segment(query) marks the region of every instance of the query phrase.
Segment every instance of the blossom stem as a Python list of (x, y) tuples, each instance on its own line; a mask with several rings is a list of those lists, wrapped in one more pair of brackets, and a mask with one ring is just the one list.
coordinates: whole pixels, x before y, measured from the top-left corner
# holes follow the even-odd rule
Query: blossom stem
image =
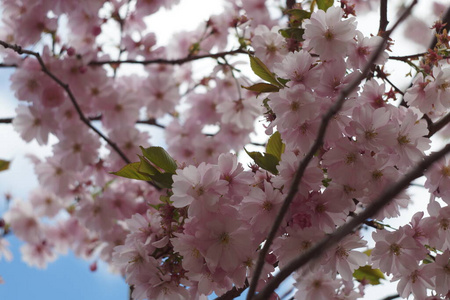
[[(298, 191), (298, 186), (309, 163), (319, 149), (323, 142), (328, 125), (333, 116), (340, 110), (343, 105), (346, 98), (368, 75), (373, 65), (385, 48), (388, 40), (391, 34), (397, 27), (410, 13), (413, 7), (417, 4), (417, 0), (414, 0), (408, 8), (403, 13), (396, 22), (391, 29), (387, 31), (383, 36), (383, 41), (375, 51), (358, 77), (357, 77), (343, 89), (342, 89), (336, 102), (331, 107), (323, 117), (316, 139), (309, 151), (300, 162), (293, 179), (288, 193), (260, 253), (258, 259), (251, 282), (247, 298), (247, 300), (253, 299), (255, 295), (256, 287), (262, 271), (266, 256), (290, 205)], [(285, 269), (289, 268), (290, 271), (288, 275), (281, 275), (281, 271), (277, 276), (271, 279), (262, 292), (257, 295), (255, 299), (268, 299), (271, 294), (286, 277), (299, 267), (292, 268), (290, 263)], [(308, 251), (312, 256), (307, 258), (302, 265), (311, 259), (317, 257), (315, 252)], [(325, 244), (327, 249), (334, 243), (328, 244), (329, 237), (318, 244)], [(345, 235), (339, 238), (339, 240), (352, 231), (354, 226)], [(349, 224), (360, 219), (355, 217)], [(360, 224), (371, 215), (370, 215), (357, 223)], [(321, 253), (325, 249), (320, 249)], [(315, 249), (318, 247), (312, 247)]]

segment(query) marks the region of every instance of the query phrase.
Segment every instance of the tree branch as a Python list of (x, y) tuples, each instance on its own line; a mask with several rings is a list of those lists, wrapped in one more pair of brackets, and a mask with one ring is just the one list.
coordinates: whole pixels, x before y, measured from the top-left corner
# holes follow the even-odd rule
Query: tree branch
[(118, 64), (139, 64), (143, 65), (156, 64), (163, 64), (180, 65), (189, 62), (206, 58), (214, 58), (212, 59), (223, 58), (228, 55), (243, 54), (248, 54), (249, 52), (241, 48), (233, 50), (221, 52), (213, 54), (208, 54), (192, 56), (188, 56), (184, 58), (171, 60), (165, 59), (141, 60), (143, 61), (131, 60), (120, 60), (98, 61), (92, 61), (87, 64), (90, 65), (98, 65), (113, 64), (111, 65)]
[(17, 64), (10, 64), (0, 63), (0, 68), (16, 68), (17, 66)]
[(13, 119), (14, 118), (0, 118), (0, 124), (11, 124)]
[(380, 3), (380, 12), (379, 31), (378, 29), (379, 35), (383, 36), (383, 35), (386, 30), (387, 26), (389, 22), (387, 18), (387, 4), (388, 0), (381, 0)]
[[(247, 299), (249, 300), (253, 298), (255, 293), (257, 283), (260, 277), (268, 250), (274, 239), (288, 209), (298, 190), (298, 186), (305, 171), (309, 163), (323, 142), (328, 124), (333, 117), (341, 108), (346, 98), (367, 76), (372, 68), (372, 66), (378, 58), (381, 53), (385, 48), (388, 40), (391, 34), (397, 27), (410, 13), (412, 9), (416, 4), (418, 0), (414, 0), (410, 6), (406, 9), (391, 29), (382, 36), (383, 40), (379, 45), (362, 71), (354, 80), (341, 90), (338, 98), (334, 104), (323, 117), (316, 140), (309, 151), (301, 161), (295, 174), (288, 193), (260, 253), (251, 282)], [(264, 290), (265, 292), (263, 296), (258, 295), (255, 299), (268, 299), (271, 294), (282, 281), (273, 283), (276, 278), (272, 278)], [(291, 272), (295, 271), (294, 268)], [(356, 218), (352, 220), (358, 220)], [(286, 278), (285, 276), (282, 280)]]
[(292, 261), (276, 275), (256, 297), (259, 300), (268, 299), (271, 294), (278, 286), (282, 282), (292, 273), (309, 262), (320, 257), (325, 251), (348, 235), (352, 233), (354, 229), (364, 222), (364, 221), (377, 213), (404, 189), (415, 179), (423, 175), (423, 171), (450, 152), (450, 144), (447, 144), (444, 148), (437, 152), (431, 154), (425, 158), (415, 167), (405, 175), (396, 183), (392, 185), (361, 213), (318, 243), (302, 255), (296, 258)]
[(392, 295), (384, 298), (381, 300), (391, 300), (395, 299), (400, 298), (400, 295), (398, 294), (394, 295)]
[(427, 137), (431, 137), (432, 136), (441, 129), (445, 126), (450, 123), (450, 113), (449, 113), (438, 121), (429, 125), (428, 127), (429, 133), (427, 136)]
[[(65, 90), (69, 97), (79, 116), (80, 120), (101, 137), (107, 144), (111, 146), (114, 150), (127, 164), (131, 163), (131, 162), (121, 149), (112, 141), (100, 131), (93, 126), (91, 124), (88, 118), (86, 118), (76, 100), (68, 84), (63, 82), (47, 68), (39, 53), (24, 49), (17, 45), (13, 45), (0, 40), (0, 45), (7, 49), (11, 49), (19, 54), (25, 54), (33, 56), (37, 59), (41, 67), (41, 70), (54, 81)], [(151, 182), (148, 182), (158, 190), (162, 188), (160, 188)]]
[(417, 60), (426, 55), (427, 53), (428, 52), (423, 52), (421, 53), (415, 54), (404, 56), (389, 56), (388, 60), (389, 59), (401, 61), (412, 60)]

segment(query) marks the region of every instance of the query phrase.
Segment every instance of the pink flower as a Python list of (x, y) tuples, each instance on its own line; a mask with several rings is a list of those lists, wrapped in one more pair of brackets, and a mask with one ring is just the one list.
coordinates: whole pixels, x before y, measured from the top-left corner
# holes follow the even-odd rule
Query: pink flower
[(165, 114), (173, 112), (175, 106), (178, 102), (180, 98), (178, 90), (177, 83), (173, 78), (173, 74), (171, 69), (165, 70), (160, 70), (153, 68), (148, 68), (149, 76), (149, 80), (142, 81), (141, 93), (142, 93), (144, 104), (147, 109), (147, 116), (151, 118), (158, 118), (164, 116)]
[(53, 251), (51, 246), (46, 240), (42, 240), (36, 243), (28, 244), (23, 245), (20, 250), (22, 255), (22, 260), (31, 266), (35, 266), (40, 269), (45, 269), (48, 263), (53, 262), (57, 257)]
[(436, 255), (434, 262), (425, 266), (425, 269), (427, 269), (427, 274), (431, 274), (432, 278), (434, 279), (435, 287), (436, 292), (442, 295), (442, 296), (446, 296), (450, 290), (450, 275), (449, 271), (450, 267), (450, 251), (446, 250), (444, 253)]
[(356, 137), (357, 144), (361, 145), (368, 150), (377, 152), (389, 146), (392, 146), (396, 144), (396, 133), (395, 126), (390, 119), (391, 114), (385, 107), (375, 109), (371, 106), (363, 106), (365, 105), (354, 108), (352, 118), (353, 120), (346, 128), (347, 132)]
[(415, 299), (425, 299), (427, 294), (427, 289), (432, 289), (434, 285), (432, 280), (433, 274), (431, 268), (422, 265), (417, 268), (407, 275), (403, 274), (403, 275), (394, 276), (393, 281), (400, 279), (399, 283), (397, 285), (397, 291), (402, 298), (408, 298), (411, 293), (412, 293)]
[(52, 108), (60, 106), (65, 100), (66, 98), (65, 92), (63, 91), (61, 87), (55, 84), (54, 84), (44, 87), (44, 88), (42, 92), (41, 99), (40, 99), (43, 106), (47, 108)]
[(254, 231), (259, 232), (266, 235), (270, 229), (280, 209), (284, 199), (283, 195), (268, 182), (264, 181), (263, 189), (257, 187), (253, 187), (248, 195), (242, 200), (241, 205), (242, 214), (248, 217)]
[(250, 185), (253, 181), (253, 174), (249, 172), (244, 170), (241, 163), (238, 163), (236, 155), (229, 153), (221, 154), (218, 159), (218, 166), (220, 170), (221, 174), (221, 179), (228, 182), (228, 192), (227, 196), (235, 200), (241, 200), (243, 196), (247, 195), (250, 189)]
[(418, 120), (418, 116), (410, 110), (405, 109), (401, 111), (401, 115), (397, 119), (399, 126), (399, 130), (397, 134), (397, 142), (392, 151), (397, 155), (391, 155), (396, 165), (401, 168), (408, 167), (415, 162), (419, 161), (424, 154), (424, 151), (430, 149), (430, 140), (425, 137), (428, 132), (427, 126), (425, 120)]
[[(351, 49), (348, 56), (349, 64), (354, 70), (358, 69), (362, 70), (367, 63), (371, 56), (374, 50), (382, 43), (382, 39), (380, 36), (364, 37), (361, 32), (357, 31), (357, 43), (351, 45)], [(387, 60), (389, 55), (384, 50), (375, 62), (375, 63), (379, 65), (383, 65)]]
[(252, 39), (252, 45), (255, 50), (255, 56), (262, 60), (269, 68), (273, 67), (275, 63), (278, 63), (282, 61), (284, 56), (289, 52), (286, 45), (285, 40), (278, 32), (279, 28), (274, 26), (270, 31), (267, 26), (263, 25), (259, 25), (254, 31), (255, 35)]
[(252, 129), (254, 125), (255, 118), (261, 115), (261, 102), (255, 97), (249, 97), (251, 98), (228, 101), (222, 101), (217, 107), (217, 112), (222, 114), (221, 121), (226, 124), (230, 123), (235, 124), (238, 128), (245, 129)]
[(74, 183), (76, 178), (75, 172), (62, 166), (62, 162), (58, 159), (54, 157), (50, 157), (44, 162), (40, 162), (35, 165), (35, 171), (38, 177), (38, 179), (41, 185), (46, 187), (59, 196), (63, 196), (67, 194)]
[(13, 121), (13, 127), (21, 136), (26, 142), (30, 142), (34, 138), (41, 145), (47, 144), (48, 140), (49, 133), (53, 132), (59, 127), (56, 122), (53, 112), (47, 109), (42, 109), (32, 106), (18, 106), (16, 109), (16, 116)]
[(319, 113), (317, 101), (310, 92), (307, 91), (303, 85), (295, 85), (289, 88), (284, 88), (277, 93), (270, 96), (270, 106), (277, 117), (273, 123), (284, 129), (290, 129), (301, 123), (314, 119)]
[(450, 157), (444, 157), (443, 159), (433, 165), (425, 175), (427, 179), (424, 186), (430, 190), (430, 192), (437, 196), (442, 198), (447, 204), (450, 204)]
[(0, 238), (0, 260), (2, 257), (7, 261), (11, 261), (13, 257), (11, 251), (7, 248), (9, 247), (9, 243), (6, 239), (2, 238)]
[(302, 84), (308, 90), (313, 88), (318, 85), (319, 70), (314, 65), (316, 61), (309, 53), (303, 50), (296, 52), (290, 52), (285, 55), (282, 62), (275, 64), (275, 70), (276, 74), (282, 78), (291, 80), (290, 85)]
[(54, 155), (61, 160), (62, 164), (61, 164), (63, 168), (77, 171), (81, 171), (87, 164), (92, 164), (97, 160), (98, 154), (98, 150), (101, 144), (97, 136), (92, 133), (85, 127), (66, 127), (57, 135), (60, 139), (58, 143), (54, 147)]
[(37, 188), (31, 192), (30, 196), (30, 201), (36, 214), (39, 216), (43, 216), (54, 217), (63, 207), (63, 203), (54, 193), (47, 191), (42, 188)]
[(9, 210), (5, 215), (5, 219), (10, 225), (12, 230), (17, 237), (27, 242), (34, 243), (40, 241), (43, 236), (43, 230), (42, 225), (39, 220), (30, 202), (23, 202), (16, 199)]
[(232, 273), (241, 264), (246, 261), (248, 256), (252, 257), (255, 250), (251, 232), (244, 222), (237, 219), (238, 213), (236, 209), (229, 207), (228, 209), (222, 208), (220, 215), (211, 215), (208, 222), (204, 222), (195, 234), (199, 244), (205, 249), (204, 256), (207, 266), (212, 273), (219, 267), (228, 273)]
[(202, 163), (197, 167), (193, 166), (189, 166), (181, 170), (177, 170), (177, 174), (172, 177), (174, 182), (172, 188), (173, 194), (170, 199), (175, 207), (183, 207), (187, 205), (192, 205), (189, 209), (190, 215), (195, 214), (196, 211), (201, 210), (212, 210), (218, 202), (220, 197), (228, 191), (227, 185), (228, 185), (227, 181), (220, 179), (220, 170), (216, 167), (218, 166)]
[(288, 264), (292, 260), (308, 250), (316, 243), (324, 237), (324, 233), (319, 229), (315, 227), (300, 229), (297, 227), (286, 227), (286, 234), (279, 238), (274, 241), (273, 250), (277, 257), (278, 257), (280, 268), (282, 268)]
[(354, 43), (353, 39), (356, 34), (356, 25), (353, 18), (342, 20), (343, 14), (343, 10), (339, 7), (332, 6), (325, 12), (321, 10), (314, 12), (309, 20), (305, 20), (304, 23), (305, 32), (303, 36), (307, 45), (306, 48), (313, 49), (315, 53), (319, 54), (321, 58), (325, 60), (342, 57), (347, 53), (348, 47)]
[(367, 262), (368, 258), (366, 254), (362, 252), (353, 250), (357, 248), (361, 248), (366, 246), (367, 242), (362, 240), (358, 235), (354, 234), (348, 236), (342, 240), (335, 246), (328, 251), (325, 258), (322, 263), (325, 271), (330, 271), (334, 277), (338, 272), (344, 280), (351, 281), (353, 277), (353, 272), (361, 266), (364, 266)]
[(299, 289), (295, 295), (295, 299), (302, 300), (327, 300), (331, 299), (335, 295), (337, 291), (340, 286), (338, 280), (330, 278), (331, 277), (321, 271), (315, 271), (317, 272), (310, 273), (305, 276), (297, 276), (299, 281), (295, 286)]
[(427, 253), (426, 249), (418, 245), (416, 241), (410, 236), (407, 235), (404, 227), (402, 227), (398, 230), (393, 232), (388, 232), (384, 230), (374, 232), (372, 235), (376, 243), (375, 247), (371, 253), (371, 261), (375, 268), (380, 268), (381, 271), (388, 274), (393, 273), (394, 275), (405, 274), (410, 274), (417, 266), (419, 261), (423, 259)]

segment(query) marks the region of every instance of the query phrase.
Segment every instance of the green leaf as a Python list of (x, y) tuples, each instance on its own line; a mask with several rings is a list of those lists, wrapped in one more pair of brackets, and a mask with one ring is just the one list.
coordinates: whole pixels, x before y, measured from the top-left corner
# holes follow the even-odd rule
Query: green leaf
[(149, 176), (161, 173), (159, 170), (149, 163), (147, 159), (142, 156), (138, 155), (140, 159), (140, 164), (138, 170), (141, 173), (149, 175)]
[(328, 179), (324, 179), (323, 178), (322, 183), (324, 187), (328, 187), (330, 182), (333, 180), (330, 178), (326, 178)]
[(383, 273), (378, 269), (372, 269), (371, 266), (367, 265), (361, 267), (354, 271), (353, 276), (356, 280), (361, 281), (365, 280), (366, 281), (373, 285), (377, 285), (380, 284), (380, 279), (385, 279), (385, 277)]
[(280, 29), (279, 32), (282, 36), (286, 38), (290, 38), (300, 42), (305, 40), (303, 39), (304, 29), (300, 28), (286, 28), (284, 29)]
[(278, 77), (277, 79), (279, 83), (280, 82), (283, 86), (287, 86), (286, 85), (290, 80), (291, 79), (286, 79)]
[(311, 14), (312, 13), (305, 10), (299, 9), (290, 9), (286, 11), (286, 13), (298, 19), (298, 20), (302, 20), (310, 18)]
[(281, 159), (281, 154), (284, 153), (285, 145), (282, 141), (281, 136), (281, 135), (277, 130), (269, 139), (266, 148), (266, 153), (271, 154), (277, 158), (279, 163)]
[(291, 16), (290, 17), (289, 23), (291, 26), (292, 27), (296, 27), (300, 26), (302, 22), (306, 19), (309, 19), (311, 15), (311, 13), (307, 11), (299, 9), (291, 9), (286, 11), (287, 14)]
[(253, 71), (257, 76), (266, 81), (271, 83), (276, 86), (281, 87), (283, 86), (279, 83), (274, 75), (260, 59), (254, 56), (249, 55), (250, 59), (250, 65)]
[(277, 175), (278, 171), (276, 167), (279, 163), (279, 160), (273, 154), (265, 153), (263, 154), (259, 152), (248, 152), (244, 147), (244, 149), (249, 156), (253, 159), (258, 166), (270, 172), (275, 175)]
[(158, 167), (169, 173), (175, 174), (177, 167), (177, 165), (174, 159), (161, 147), (152, 147), (146, 148), (140, 147), (144, 156), (151, 162)]
[(317, 0), (317, 4), (318, 8), (322, 10), (327, 11), (328, 8), (332, 6), (333, 6), (334, 0)]
[(171, 173), (157, 173), (159, 174), (151, 175), (151, 177), (152, 181), (157, 185), (162, 188), (171, 188), (173, 184), (173, 182), (172, 178), (173, 174)]
[(278, 92), (280, 88), (277, 86), (271, 84), (265, 83), (258, 83), (248, 87), (242, 86), (241, 87), (246, 89), (252, 91), (260, 93), (277, 92)]
[(0, 171), (4, 171), (9, 169), (10, 163), (10, 161), (2, 160), (0, 160)]
[(111, 172), (111, 174), (122, 177), (132, 179), (148, 181), (151, 180), (150, 176), (139, 172), (139, 168), (141, 164), (140, 162), (134, 162), (136, 163), (131, 163), (125, 166), (120, 170), (116, 172)]

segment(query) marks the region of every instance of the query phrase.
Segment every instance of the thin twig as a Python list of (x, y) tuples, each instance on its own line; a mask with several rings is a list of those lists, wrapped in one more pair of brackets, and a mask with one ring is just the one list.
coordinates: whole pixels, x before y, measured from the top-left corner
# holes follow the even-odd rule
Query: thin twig
[(192, 56), (188, 56), (184, 58), (171, 60), (167, 59), (162, 59), (144, 60), (140, 61), (136, 60), (120, 60), (98, 61), (93, 61), (88, 63), (88, 65), (101, 65), (110, 64), (114, 65), (119, 64), (139, 64), (143, 65), (156, 64), (161, 64), (180, 65), (188, 62), (202, 59), (207, 58), (212, 58), (214, 59), (226, 57), (227, 55), (244, 54), (248, 54), (248, 51), (241, 48), (233, 50), (221, 52), (212, 54), (208, 54)]
[(15, 68), (19, 66), (16, 64), (10, 64), (0, 63), (0, 68)]
[(388, 296), (382, 299), (383, 300), (391, 300), (396, 299), (401, 297), (399, 296), (401, 295), (398, 294), (394, 295)]
[[(287, 211), (297, 192), (299, 184), (306, 168), (311, 160), (322, 144), (325, 136), (326, 130), (330, 121), (333, 117), (341, 108), (347, 96), (365, 79), (372, 68), (372, 66), (378, 58), (381, 53), (385, 48), (390, 35), (396, 28), (410, 13), (412, 9), (416, 4), (418, 0), (414, 0), (397, 21), (392, 28), (383, 35), (383, 41), (377, 48), (358, 77), (354, 79), (351, 83), (341, 90), (338, 99), (323, 117), (316, 140), (309, 151), (300, 163), (295, 174), (288, 193), (260, 253), (258, 259), (251, 282), (247, 299), (249, 300), (253, 298), (255, 293), (257, 283), (260, 277), (267, 253), (274, 239)], [(271, 294), (282, 281), (272, 284), (275, 278), (273, 278), (266, 287), (264, 295), (260, 296), (262, 292), (257, 295), (256, 299), (268, 299)], [(296, 270), (295, 268), (292, 272)]]
[(400, 90), (397, 86), (390, 81), (386, 75), (381, 69), (379, 66), (376, 66), (375, 71), (377, 72), (377, 76), (381, 78), (387, 82), (393, 87), (395, 91), (403, 96), (404, 96), (404, 92)]
[[(25, 54), (35, 56), (41, 66), (41, 70), (54, 81), (65, 90), (68, 95), (70, 100), (75, 108), (79, 116), (80, 120), (101, 137), (107, 144), (111, 146), (114, 150), (127, 164), (132, 163), (129, 159), (121, 149), (112, 141), (100, 131), (91, 124), (88, 118), (86, 118), (81, 109), (68, 84), (63, 82), (47, 68), (39, 53), (24, 49), (17, 45), (13, 45), (0, 40), (0, 45), (7, 49), (11, 49), (19, 54)], [(151, 182), (148, 183), (160, 191), (160, 188)]]
[(417, 60), (426, 55), (427, 53), (428, 52), (424, 52), (420, 53), (411, 55), (403, 56), (389, 56), (389, 58), (388, 59), (401, 61), (412, 60)]
[(1, 123), (6, 124), (11, 124), (13, 120), (13, 118), (0, 118), (0, 125)]

